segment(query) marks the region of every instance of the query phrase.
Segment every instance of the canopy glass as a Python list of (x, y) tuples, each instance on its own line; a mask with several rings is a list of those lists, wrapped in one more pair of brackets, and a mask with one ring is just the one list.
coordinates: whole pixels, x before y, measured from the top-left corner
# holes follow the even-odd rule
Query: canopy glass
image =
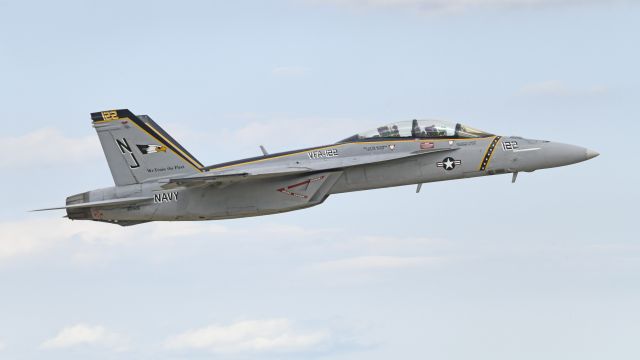
[(413, 120), (411, 121), (403, 121), (381, 126), (376, 129), (356, 134), (340, 142), (346, 142), (359, 141), (371, 139), (408, 138), (479, 138), (493, 135), (458, 123), (453, 123), (440, 120)]

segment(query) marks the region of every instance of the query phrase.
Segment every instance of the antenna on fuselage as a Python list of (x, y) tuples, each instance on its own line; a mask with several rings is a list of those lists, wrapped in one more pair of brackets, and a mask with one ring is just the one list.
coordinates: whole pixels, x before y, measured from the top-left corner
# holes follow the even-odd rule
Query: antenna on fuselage
[(264, 156), (268, 155), (268, 153), (264, 146), (262, 145), (260, 145), (260, 148)]

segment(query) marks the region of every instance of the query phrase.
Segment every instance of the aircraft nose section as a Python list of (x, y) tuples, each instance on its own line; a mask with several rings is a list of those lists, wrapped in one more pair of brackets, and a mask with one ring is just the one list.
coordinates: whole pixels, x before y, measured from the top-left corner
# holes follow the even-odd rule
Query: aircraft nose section
[(548, 157), (551, 167), (562, 166), (568, 165), (588, 160), (588, 149), (578, 146), (568, 144), (556, 143), (551, 143), (547, 152)]
[(588, 160), (596, 157), (600, 155), (598, 152), (590, 149), (586, 149), (586, 159)]
[(530, 171), (540, 169), (557, 167), (569, 165), (585, 161), (593, 158), (599, 155), (597, 151), (574, 145), (551, 142), (540, 142), (530, 145), (532, 147), (519, 149), (517, 160), (521, 165), (523, 170)]
[(559, 143), (549, 143), (549, 145), (545, 152), (548, 162), (549, 167), (563, 166), (573, 164), (591, 159), (599, 155), (599, 153), (593, 150), (586, 148), (574, 145)]

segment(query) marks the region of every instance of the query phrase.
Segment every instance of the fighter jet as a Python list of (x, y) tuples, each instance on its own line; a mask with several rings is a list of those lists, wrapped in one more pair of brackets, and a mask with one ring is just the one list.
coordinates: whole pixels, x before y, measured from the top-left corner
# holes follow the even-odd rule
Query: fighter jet
[(183, 221), (225, 219), (273, 214), (302, 209), (321, 204), (332, 194), (416, 184), (418, 193), (423, 183), (510, 173), (514, 183), (519, 172), (526, 172), (578, 163), (598, 156), (598, 152), (578, 146), (512, 136), (499, 136), (460, 124), (437, 120), (410, 120), (393, 123), (354, 135), (332, 144), (270, 154), (261, 145), (262, 155), (255, 157), (206, 166), (201, 163), (147, 115), (135, 115), (127, 109), (91, 113), (91, 117), (116, 186), (90, 191), (67, 197), (66, 206), (39, 210), (65, 209), (69, 219), (101, 221), (125, 226), (154, 221)]

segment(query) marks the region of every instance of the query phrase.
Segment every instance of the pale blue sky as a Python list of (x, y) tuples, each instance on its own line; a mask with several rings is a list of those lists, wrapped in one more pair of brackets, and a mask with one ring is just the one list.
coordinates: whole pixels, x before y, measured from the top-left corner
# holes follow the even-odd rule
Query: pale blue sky
[[(639, 130), (640, 80), (640, 9), (636, 1), (558, 0), (505, 0), (183, 1), (57, 1), (0, 1), (0, 115), (4, 130), (0, 138), (4, 206), (0, 207), (0, 358), (5, 359), (261, 359), (568, 359), (637, 359), (640, 355), (637, 336), (640, 331), (640, 243), (635, 232), (640, 198), (636, 135)], [(582, 164), (520, 175), (517, 184), (502, 176), (425, 185), (417, 196), (413, 186), (338, 195), (308, 210), (267, 217), (196, 223), (147, 224), (129, 228), (60, 219), (63, 213), (26, 213), (30, 209), (62, 204), (67, 195), (113, 184), (89, 118), (89, 112), (126, 107), (137, 113), (150, 115), (204, 163), (211, 164), (259, 154), (260, 143), (272, 151), (330, 143), (385, 122), (423, 117), (459, 121), (490, 132), (565, 142), (596, 149), (602, 156)]]

